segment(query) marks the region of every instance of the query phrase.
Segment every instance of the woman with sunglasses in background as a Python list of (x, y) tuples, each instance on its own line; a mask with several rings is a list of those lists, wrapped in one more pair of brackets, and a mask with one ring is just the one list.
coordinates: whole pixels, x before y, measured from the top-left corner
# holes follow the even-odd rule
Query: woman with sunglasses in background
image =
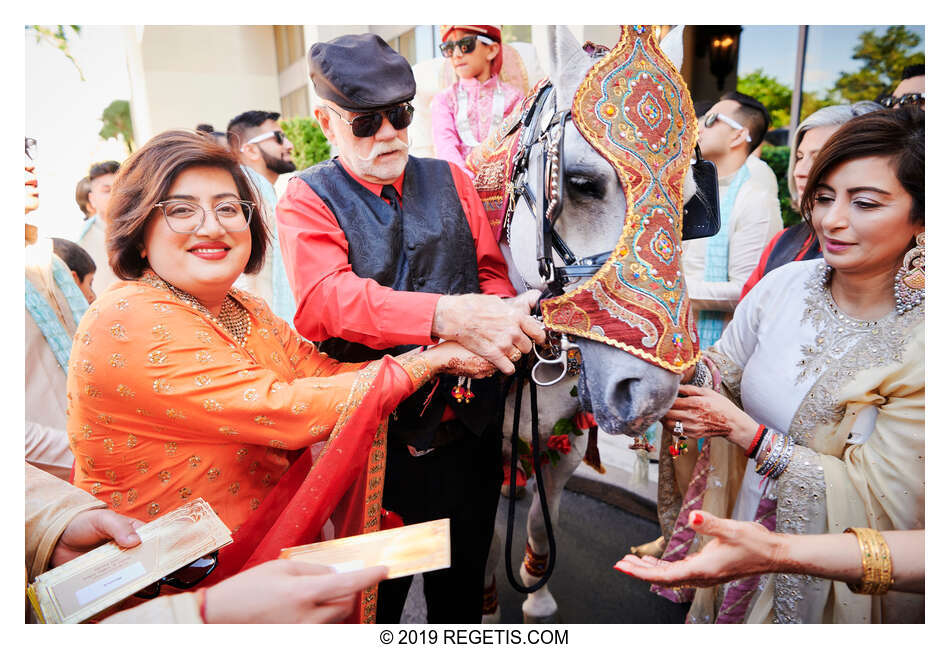
[[(675, 459), (693, 474), (689, 486), (680, 494), (672, 493), (672, 457), (661, 454), (660, 515), (674, 530), (662, 559), (675, 562), (702, 548), (687, 522), (693, 509), (741, 521), (753, 521), (785, 534), (822, 534), (864, 528), (873, 545), (882, 547), (879, 531), (924, 529), (924, 299), (925, 295), (924, 116), (918, 108), (872, 112), (852, 119), (833, 134), (816, 158), (801, 196), (802, 212), (820, 242), (824, 258), (784, 265), (761, 280), (740, 304), (720, 339), (684, 377), (679, 396), (662, 422), (680, 438), (707, 439), (701, 451)], [(881, 561), (867, 562), (863, 587), (854, 593), (843, 583), (792, 574), (775, 574), (737, 579), (720, 588), (658, 589), (673, 601), (692, 601), (689, 622), (869, 623), (923, 621), (923, 597), (892, 592)]]
[(486, 138), (518, 104), (524, 96), (522, 90), (514, 85), (503, 82), (501, 73), (503, 60), (500, 27), (493, 25), (443, 25), (441, 52), (451, 63), (457, 80), (434, 97), (431, 104), (433, 137), (435, 156), (456, 164), (472, 177), (473, 173), (466, 168), (465, 159), (469, 152)]
[[(439, 372), (485, 376), (495, 368), (453, 342), (368, 363), (339, 363), (325, 356), (273, 314), (263, 300), (231, 287), (241, 273), (258, 270), (268, 241), (253, 191), (232, 152), (196, 132), (168, 131), (153, 138), (124, 163), (116, 179), (110, 204), (109, 250), (112, 267), (125, 281), (100, 296), (78, 325), (69, 370), (69, 417), (67, 429), (76, 462), (74, 483), (110, 505), (114, 511), (148, 522), (198, 497), (205, 499), (233, 532), (235, 543), (223, 549), (212, 582), (273, 557), (284, 547), (316, 541), (331, 515), (337, 538), (378, 529), (385, 456), (385, 419), (397, 404)], [(364, 605), (362, 619), (372, 615)]]
[[(855, 117), (882, 109), (880, 104), (869, 101), (861, 101), (851, 105), (839, 105), (822, 108), (809, 115), (797, 128), (793, 136), (789, 157), (787, 180), (792, 206), (796, 211), (800, 211), (799, 200), (815, 158), (824, 144), (839, 127)], [(813, 229), (804, 221), (781, 231), (767, 245), (760, 258), (759, 263), (743, 287), (740, 299), (744, 298), (751, 289), (766, 273), (789, 262), (814, 259), (822, 255)]]

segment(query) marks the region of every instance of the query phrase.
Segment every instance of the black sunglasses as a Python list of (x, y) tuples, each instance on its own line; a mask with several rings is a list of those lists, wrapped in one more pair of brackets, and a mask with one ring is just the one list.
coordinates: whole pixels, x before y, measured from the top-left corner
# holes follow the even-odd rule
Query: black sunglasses
[(462, 54), (469, 54), (475, 50), (477, 42), (477, 35), (467, 35), (455, 41), (446, 41), (439, 47), (444, 58), (451, 58), (457, 46), (461, 49)]
[(879, 103), (885, 107), (890, 108), (895, 106), (916, 105), (924, 104), (925, 99), (925, 93), (910, 93), (897, 97), (892, 95), (883, 98)]
[(406, 103), (375, 112), (358, 114), (353, 120), (348, 120), (328, 105), (326, 108), (334, 113), (345, 123), (350, 126), (355, 137), (361, 138), (370, 137), (376, 134), (382, 126), (383, 114), (396, 130), (402, 130), (408, 127), (412, 121), (414, 109), (410, 104)]
[(199, 558), (135, 593), (133, 596), (144, 599), (155, 599), (160, 593), (163, 583), (178, 589), (190, 589), (207, 577), (215, 569), (218, 559), (218, 550)]

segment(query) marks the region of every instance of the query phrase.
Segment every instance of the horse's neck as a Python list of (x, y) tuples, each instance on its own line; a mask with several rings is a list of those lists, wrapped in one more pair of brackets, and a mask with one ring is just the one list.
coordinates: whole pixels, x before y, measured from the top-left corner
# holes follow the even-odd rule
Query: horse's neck
[(507, 265), (509, 279), (517, 294), (525, 293), (529, 288), (521, 276), (516, 267), (512, 256), (510, 247), (507, 243), (501, 242), (499, 246)]

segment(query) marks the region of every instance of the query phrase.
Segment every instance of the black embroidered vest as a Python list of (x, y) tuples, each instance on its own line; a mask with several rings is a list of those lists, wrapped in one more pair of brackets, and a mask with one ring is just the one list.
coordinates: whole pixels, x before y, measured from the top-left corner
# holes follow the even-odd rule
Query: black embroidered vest
[[(448, 163), (440, 160), (409, 156), (402, 187), (402, 216), (385, 200), (364, 187), (347, 173), (337, 159), (321, 163), (302, 172), (299, 177), (321, 198), (336, 218), (348, 241), (348, 260), (355, 274), (396, 290), (445, 294), (479, 293), (477, 258), (472, 233), (458, 196)], [(497, 378), (473, 381), (472, 389), (476, 396), (470, 404), (458, 404), (448, 393), (457, 382), (456, 377), (441, 375), (436, 386), (428, 383), (398, 407), (391, 420), (390, 433), (419, 449), (430, 448), (445, 405), (449, 404), (465, 428), (479, 436), (495, 416), (500, 399), (500, 389)], [(380, 350), (337, 338), (320, 342), (320, 349), (337, 360), (348, 362), (375, 360), (387, 354), (396, 355), (411, 349), (413, 344)], [(428, 406), (425, 402), (435, 388)]]

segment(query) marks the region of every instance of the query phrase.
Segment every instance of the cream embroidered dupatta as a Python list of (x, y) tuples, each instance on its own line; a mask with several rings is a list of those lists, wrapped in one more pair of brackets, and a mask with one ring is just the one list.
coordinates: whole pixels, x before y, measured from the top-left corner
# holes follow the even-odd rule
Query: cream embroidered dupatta
[[(761, 423), (792, 435), (798, 447), (785, 474), (764, 486), (764, 499), (773, 499), (775, 531), (787, 533), (841, 532), (849, 526), (873, 527), (880, 530), (924, 528), (924, 316), (922, 306), (898, 318), (894, 313), (874, 323), (859, 322), (837, 311), (824, 286), (823, 260), (790, 264), (773, 272), (738, 306), (736, 321), (708, 353), (723, 373), (723, 391)], [(727, 598), (727, 587), (697, 589), (688, 620), (695, 622), (732, 621), (761, 622), (907, 622), (923, 620), (923, 596), (891, 593), (882, 598), (852, 594), (845, 584), (797, 575), (766, 575), (746, 590), (741, 598)], [(690, 453), (694, 467), (674, 466), (668, 454), (661, 455), (659, 508), (665, 536), (672, 538), (664, 556), (673, 559), (697, 548), (683, 529), (688, 510), (701, 508), (720, 516), (736, 517), (736, 510), (756, 511), (736, 504), (762, 480), (749, 470), (741, 449), (721, 438), (709, 440), (702, 454)], [(688, 488), (677, 487), (674, 474), (692, 470)], [(689, 601), (690, 588), (665, 595), (680, 601)], [(721, 606), (725, 598), (731, 610)]]

